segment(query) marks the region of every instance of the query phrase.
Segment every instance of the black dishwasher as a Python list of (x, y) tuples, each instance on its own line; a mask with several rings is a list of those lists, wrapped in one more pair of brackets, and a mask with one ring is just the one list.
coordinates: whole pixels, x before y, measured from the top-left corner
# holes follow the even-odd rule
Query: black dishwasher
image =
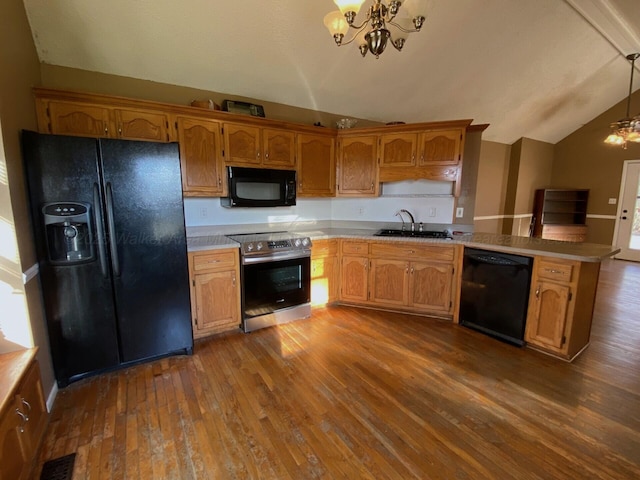
[(509, 343), (520, 346), (524, 345), (524, 333), (531, 280), (532, 258), (528, 257), (465, 247), (464, 251), (460, 306), (460, 324), (477, 330)]

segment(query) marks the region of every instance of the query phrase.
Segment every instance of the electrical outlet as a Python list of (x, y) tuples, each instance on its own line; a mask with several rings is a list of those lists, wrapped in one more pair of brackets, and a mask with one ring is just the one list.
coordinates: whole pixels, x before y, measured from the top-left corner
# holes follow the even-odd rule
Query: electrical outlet
[(462, 207), (457, 207), (456, 210), (456, 218), (462, 218), (464, 215), (464, 208)]
[(615, 198), (609, 198), (608, 200), (608, 204), (611, 205), (615, 205), (617, 203), (617, 199)]
[(207, 207), (201, 207), (200, 212), (200, 217), (202, 218), (206, 218), (208, 215), (208, 211)]
[(364, 215), (365, 213), (365, 208), (363, 207), (359, 207), (358, 212), (359, 215)]
[(430, 207), (428, 213), (429, 217), (435, 217), (437, 213), (436, 208), (434, 207)]

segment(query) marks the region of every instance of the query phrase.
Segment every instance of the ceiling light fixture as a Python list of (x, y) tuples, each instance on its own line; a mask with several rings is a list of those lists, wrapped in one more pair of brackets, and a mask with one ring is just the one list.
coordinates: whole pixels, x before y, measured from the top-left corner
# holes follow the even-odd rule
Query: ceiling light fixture
[(632, 91), (634, 71), (635, 67), (635, 60), (640, 58), (640, 53), (634, 53), (626, 56), (631, 63), (631, 76), (629, 86), (629, 91), (627, 100), (626, 117), (610, 125), (612, 132), (603, 142), (612, 145), (620, 145), (626, 150), (628, 142), (640, 143), (640, 114), (630, 118), (630, 107)]
[[(357, 38), (360, 42), (359, 49), (363, 57), (370, 51), (376, 58), (385, 50), (388, 40), (399, 51), (403, 48), (408, 34), (420, 31), (425, 20), (426, 0), (391, 0), (386, 3), (380, 0), (373, 0), (373, 5), (370, 6), (365, 19), (361, 24), (354, 24), (356, 16), (365, 0), (333, 0), (340, 10), (331, 12), (325, 16), (324, 23), (338, 46), (350, 44)], [(348, 41), (343, 41), (345, 35), (351, 27), (353, 35)]]

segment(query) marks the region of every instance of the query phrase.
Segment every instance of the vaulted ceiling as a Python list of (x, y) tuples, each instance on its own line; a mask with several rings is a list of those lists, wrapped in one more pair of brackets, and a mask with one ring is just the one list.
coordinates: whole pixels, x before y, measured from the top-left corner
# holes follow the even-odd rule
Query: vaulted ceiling
[(24, 0), (39, 57), (44, 63), (197, 88), (383, 122), (397, 121), (416, 122), (471, 118), (477, 123), (490, 123), (482, 138), (510, 144), (522, 137), (555, 143), (626, 97), (629, 84), (630, 65), (624, 55), (640, 51), (640, 0), (430, 0), (423, 31), (411, 34), (401, 53), (390, 47), (377, 59), (370, 55), (362, 59), (355, 43), (338, 48), (322, 23), (325, 14), (337, 8), (332, 0), (177, 0)]

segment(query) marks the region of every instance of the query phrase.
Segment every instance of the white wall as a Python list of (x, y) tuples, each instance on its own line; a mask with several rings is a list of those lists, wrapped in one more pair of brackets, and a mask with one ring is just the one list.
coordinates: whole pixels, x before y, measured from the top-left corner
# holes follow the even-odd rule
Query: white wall
[(451, 196), (409, 196), (401, 197), (356, 198), (298, 199), (296, 206), (272, 208), (222, 208), (219, 198), (188, 198), (184, 199), (185, 211), (185, 219), (187, 227), (215, 225), (252, 224), (263, 224), (322, 221), (327, 220), (352, 221), (399, 222), (399, 218), (393, 215), (400, 209), (407, 209), (414, 215), (416, 222), (447, 224), (452, 223), (455, 199)]

